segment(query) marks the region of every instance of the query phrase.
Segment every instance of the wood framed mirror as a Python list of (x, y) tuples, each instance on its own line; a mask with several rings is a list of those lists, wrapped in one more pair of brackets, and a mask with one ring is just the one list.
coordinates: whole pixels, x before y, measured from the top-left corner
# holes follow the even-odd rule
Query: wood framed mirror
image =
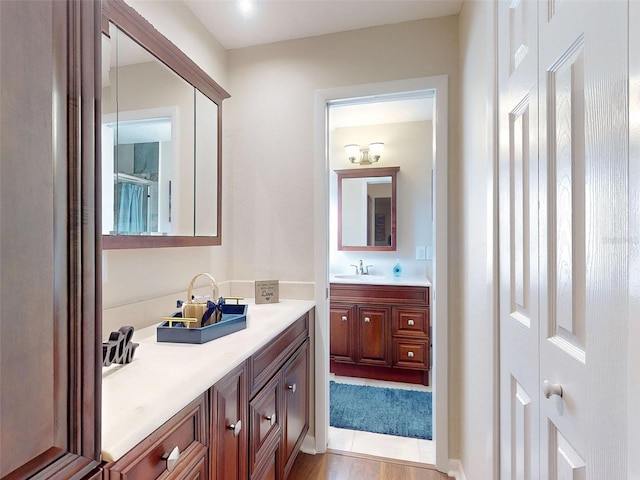
[(102, 228), (104, 249), (221, 245), (221, 162), (222, 101), (231, 96), (196, 64), (123, 0), (102, 0)]
[(351, 251), (393, 251), (397, 249), (396, 229), (397, 215), (396, 211), (397, 197), (397, 173), (400, 167), (387, 167), (383, 168), (334, 170), (337, 175), (338, 223), (338, 250)]

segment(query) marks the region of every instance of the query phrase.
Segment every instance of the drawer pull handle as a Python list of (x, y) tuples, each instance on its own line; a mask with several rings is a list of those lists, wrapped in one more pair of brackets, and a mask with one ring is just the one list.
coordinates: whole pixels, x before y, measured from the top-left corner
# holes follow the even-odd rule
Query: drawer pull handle
[(164, 453), (161, 458), (166, 461), (166, 468), (168, 472), (172, 472), (176, 465), (179, 459), (180, 454), (179, 447), (177, 446), (169, 453)]
[(227, 427), (228, 429), (233, 431), (234, 438), (238, 436), (240, 432), (242, 427), (241, 420), (239, 420), (234, 424), (232, 424)]
[(341, 318), (342, 321), (345, 322), (349, 319), (348, 318), (346, 315), (343, 315)]
[(365, 323), (370, 323), (370, 321), (371, 321), (369, 317), (365, 317), (364, 320)]
[(276, 422), (276, 413), (274, 412), (269, 416), (265, 416), (265, 419), (269, 421), (270, 421), (270, 425), (274, 425)]
[(409, 319), (407, 323), (408, 323), (409, 326), (413, 326), (415, 325), (415, 321), (413, 319)]
[(414, 353), (413, 351), (409, 351), (407, 354), (407, 355), (409, 358), (413, 358), (414, 357)]
[(297, 387), (296, 383), (291, 384), (293, 385), (288, 385), (287, 388), (292, 391), (293, 394), (295, 394)]

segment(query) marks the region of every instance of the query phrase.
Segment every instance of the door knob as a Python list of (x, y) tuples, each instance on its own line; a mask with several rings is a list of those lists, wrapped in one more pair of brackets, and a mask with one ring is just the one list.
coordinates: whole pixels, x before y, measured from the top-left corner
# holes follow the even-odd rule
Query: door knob
[(233, 431), (234, 438), (238, 436), (240, 432), (242, 427), (241, 420), (238, 420), (235, 424), (231, 424), (227, 427), (228, 429)]
[(546, 380), (543, 383), (543, 393), (547, 399), (554, 395), (558, 395), (559, 397), (563, 397), (563, 387), (559, 384), (553, 384)]
[(407, 354), (407, 355), (409, 358), (413, 358), (414, 357), (414, 353), (413, 351), (409, 351)]
[(348, 318), (346, 315), (343, 315), (341, 318), (342, 321), (345, 322), (349, 319)]
[(413, 319), (409, 319), (408, 321), (408, 325), (410, 326), (414, 326), (415, 323)]
[(266, 417), (264, 418), (270, 422), (270, 425), (274, 425), (276, 422), (276, 414), (275, 412), (268, 416), (264, 416)]
[(296, 383), (294, 383), (290, 385), (287, 385), (287, 388), (292, 391), (293, 394), (295, 394), (297, 387)]
[(370, 323), (370, 321), (371, 321), (369, 317), (365, 317), (364, 320), (365, 323)]

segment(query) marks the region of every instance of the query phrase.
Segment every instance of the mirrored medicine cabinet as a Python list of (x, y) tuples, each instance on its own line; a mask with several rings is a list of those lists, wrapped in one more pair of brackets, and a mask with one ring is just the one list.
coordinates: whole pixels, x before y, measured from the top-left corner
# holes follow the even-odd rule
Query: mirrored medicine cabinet
[(103, 249), (221, 245), (221, 149), (222, 101), (230, 95), (172, 43), (122, 0), (103, 0), (102, 35), (102, 220)]
[(397, 217), (396, 213), (397, 195), (397, 173), (400, 167), (386, 167), (384, 168), (334, 170), (337, 175), (338, 250), (351, 251), (393, 251), (397, 249), (396, 227)]

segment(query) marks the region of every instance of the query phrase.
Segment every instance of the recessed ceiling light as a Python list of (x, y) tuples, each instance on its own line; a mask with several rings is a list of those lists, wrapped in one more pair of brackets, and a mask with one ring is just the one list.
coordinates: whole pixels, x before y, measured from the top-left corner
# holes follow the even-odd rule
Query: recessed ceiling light
[(253, 9), (253, 2), (250, 0), (239, 0), (238, 3), (240, 9), (243, 14), (250, 14)]

